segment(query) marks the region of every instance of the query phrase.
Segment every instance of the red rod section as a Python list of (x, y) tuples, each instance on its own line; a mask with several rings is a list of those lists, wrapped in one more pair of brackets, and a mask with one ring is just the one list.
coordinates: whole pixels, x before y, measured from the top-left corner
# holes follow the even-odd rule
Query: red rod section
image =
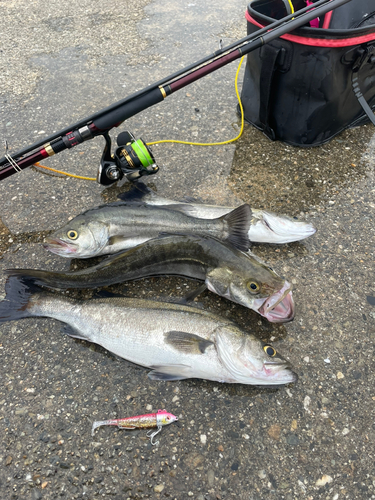
[(169, 85), (172, 93), (201, 78), (212, 72), (233, 61), (237, 59), (242, 56), (240, 49), (237, 50), (206, 65), (185, 76), (170, 84)]
[[(43, 148), (35, 153), (17, 161), (17, 166), (22, 170), (49, 156), (44, 148)], [(0, 170), (0, 180), (4, 179), (12, 175), (18, 171), (13, 165), (9, 165)]]

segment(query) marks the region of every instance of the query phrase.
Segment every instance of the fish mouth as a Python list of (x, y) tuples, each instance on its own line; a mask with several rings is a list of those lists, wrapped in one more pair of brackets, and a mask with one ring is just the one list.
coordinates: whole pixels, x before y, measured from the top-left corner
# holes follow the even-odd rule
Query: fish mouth
[(74, 245), (66, 242), (58, 238), (53, 238), (47, 237), (43, 243), (43, 247), (47, 250), (58, 255), (76, 254), (78, 248)]
[(281, 290), (266, 299), (258, 310), (258, 312), (270, 322), (280, 322), (278, 323), (287, 322), (293, 320), (295, 314), (294, 307), (294, 303), (292, 295), (292, 289), (291, 285), (286, 281)]
[(298, 377), (296, 373), (292, 370), (292, 366), (290, 362), (286, 360), (281, 360), (277, 361), (266, 361), (263, 365), (263, 369), (265, 373), (274, 378), (273, 384), (280, 384), (293, 383), (297, 381)]

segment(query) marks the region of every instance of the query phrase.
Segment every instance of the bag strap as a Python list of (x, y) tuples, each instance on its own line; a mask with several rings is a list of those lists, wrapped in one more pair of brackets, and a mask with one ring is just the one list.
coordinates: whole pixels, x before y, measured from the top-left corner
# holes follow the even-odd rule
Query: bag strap
[(360, 54), (353, 66), (352, 70), (352, 84), (353, 90), (361, 106), (371, 122), (375, 125), (375, 117), (374, 113), (364, 97), (360, 89), (359, 80), (359, 73), (363, 66), (369, 62), (375, 62), (375, 46), (372, 45), (365, 48), (361, 49)]
[(270, 127), (269, 120), (271, 105), (272, 91), (274, 76), (276, 68), (276, 62), (282, 49), (281, 47), (276, 48), (270, 44), (266, 44), (261, 49), (261, 58), (263, 63), (261, 68), (260, 79), (260, 94), (259, 115), (259, 119), (263, 128), (263, 130), (273, 141), (276, 138), (274, 130)]

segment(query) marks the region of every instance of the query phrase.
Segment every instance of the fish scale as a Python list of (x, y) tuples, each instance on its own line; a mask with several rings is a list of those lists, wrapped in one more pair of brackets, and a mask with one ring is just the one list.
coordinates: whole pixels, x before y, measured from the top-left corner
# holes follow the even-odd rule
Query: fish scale
[(267, 385), (279, 385), (295, 381), (296, 377), (287, 361), (277, 354), (274, 348), (267, 346), (254, 336), (242, 330), (230, 321), (208, 312), (186, 306), (124, 297), (120, 298), (94, 299), (84, 301), (42, 291), (35, 285), (25, 284), (19, 277), (11, 276), (6, 283), (6, 298), (0, 302), (0, 322), (30, 317), (51, 317), (67, 324), (66, 333), (98, 344), (115, 354), (134, 363), (152, 369), (149, 377), (154, 380), (176, 380), (188, 378), (199, 378), (221, 382)]
[(244, 251), (249, 250), (250, 244), (248, 233), (251, 222), (251, 209), (246, 203), (221, 217), (214, 219), (196, 218), (165, 207), (155, 207), (137, 203), (118, 203), (89, 210), (76, 217), (45, 240), (44, 247), (60, 256), (85, 258), (114, 253), (134, 246), (150, 239), (158, 237), (161, 233), (178, 234), (189, 234), (214, 237), (227, 242)]
[[(184, 306), (179, 307), (175, 312), (173, 305), (169, 307), (165, 304), (133, 299), (118, 298), (98, 299), (82, 302), (45, 293), (36, 295), (28, 308), (29, 312), (34, 316), (48, 316), (68, 324), (75, 332), (79, 332), (81, 338), (100, 345), (113, 353), (134, 363), (147, 367), (163, 365), (167, 365), (176, 360), (176, 351), (164, 342), (164, 335), (165, 331), (178, 330), (192, 333), (199, 332), (200, 337), (207, 339), (211, 337), (218, 326), (218, 321), (212, 321), (209, 313), (197, 313), (195, 309)], [(221, 363), (215, 351), (211, 349), (206, 352), (203, 360), (195, 360), (194, 367), (197, 378), (208, 378), (215, 380), (227, 379), (231, 378), (229, 373)], [(179, 352), (178, 359), (178, 365), (191, 364), (191, 356)]]
[[(252, 217), (248, 235), (250, 242), (256, 242), (280, 244), (302, 240), (314, 234), (316, 230), (312, 224), (289, 217), (285, 215), (279, 215), (266, 210), (258, 209), (251, 207)], [(179, 202), (161, 197), (142, 182), (139, 181), (131, 185), (130, 191), (119, 194), (118, 197), (126, 202), (142, 202), (152, 206), (167, 207), (173, 210), (180, 211), (188, 215), (200, 218), (212, 219), (220, 217), (230, 212), (234, 207), (225, 207), (205, 204), (194, 199), (190, 199), (186, 202)]]
[[(136, 247), (110, 257), (93, 267), (73, 272), (54, 272), (39, 270), (16, 269), (5, 271), (9, 275), (17, 275), (33, 281), (37, 284), (53, 288), (98, 288), (144, 277), (162, 275), (179, 275), (204, 281), (207, 288), (217, 294), (260, 313), (270, 321), (281, 322), (290, 321), (294, 315), (294, 304), (290, 285), (267, 266), (248, 254), (236, 249), (230, 244), (208, 237), (176, 235), (150, 240)], [(267, 306), (262, 310), (263, 304), (267, 299)], [(252, 284), (256, 287), (255, 291), (250, 288)]]

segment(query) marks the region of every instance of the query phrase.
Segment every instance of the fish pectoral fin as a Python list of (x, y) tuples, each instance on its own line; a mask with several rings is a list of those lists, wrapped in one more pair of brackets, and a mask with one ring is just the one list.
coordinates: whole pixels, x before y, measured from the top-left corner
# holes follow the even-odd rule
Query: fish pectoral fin
[(87, 340), (79, 331), (75, 329), (71, 326), (67, 324), (64, 324), (61, 329), (62, 333), (70, 336), (70, 337), (82, 340)]
[(169, 331), (164, 334), (165, 342), (177, 350), (186, 354), (203, 354), (207, 348), (213, 344), (213, 342), (205, 339), (197, 335), (185, 332), (179, 331)]
[(251, 208), (248, 204), (244, 204), (218, 219), (225, 221), (228, 225), (229, 236), (227, 237), (227, 241), (240, 250), (247, 251), (250, 247), (250, 241), (248, 235), (251, 224), (252, 214)]
[(192, 378), (191, 373), (191, 367), (187, 365), (180, 365), (174, 364), (176, 365), (170, 365), (150, 366), (153, 370), (149, 372), (148, 377), (152, 380), (173, 381), (177, 380), (181, 380), (189, 378)]
[(111, 236), (108, 240), (107, 245), (111, 245), (109, 246), (115, 245), (119, 243), (123, 243), (125, 241), (129, 239), (129, 238), (118, 235), (114, 236)]
[(202, 293), (207, 289), (207, 287), (205, 283), (204, 283), (198, 287), (194, 290), (187, 294), (183, 299), (183, 301), (184, 303), (192, 301), (198, 296)]

